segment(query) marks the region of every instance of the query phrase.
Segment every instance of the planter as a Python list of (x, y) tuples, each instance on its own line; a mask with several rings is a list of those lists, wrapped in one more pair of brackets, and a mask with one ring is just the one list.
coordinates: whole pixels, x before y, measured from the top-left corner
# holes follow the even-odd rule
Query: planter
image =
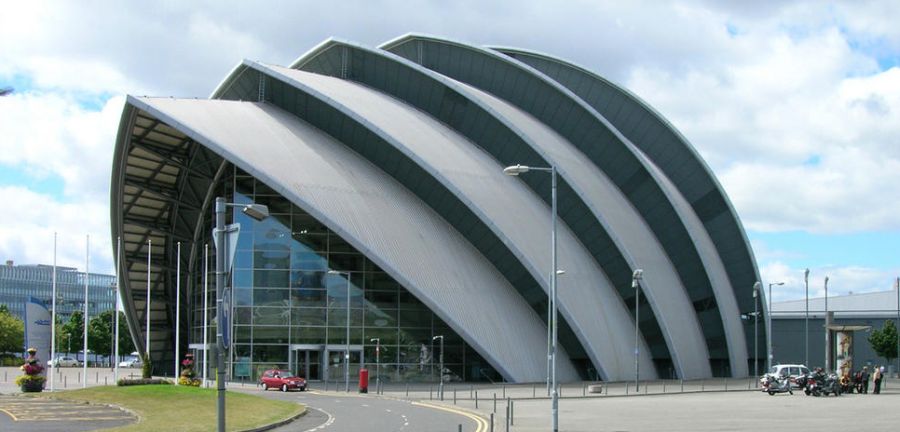
[(23, 393), (34, 392), (42, 392), (43, 388), (43, 382), (34, 381), (30, 381), (22, 384), (20, 388)]

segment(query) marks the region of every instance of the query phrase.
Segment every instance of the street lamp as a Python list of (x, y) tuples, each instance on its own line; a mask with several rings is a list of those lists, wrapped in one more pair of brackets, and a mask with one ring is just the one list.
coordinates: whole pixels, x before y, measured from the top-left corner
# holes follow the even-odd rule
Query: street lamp
[(805, 292), (805, 330), (804, 334), (805, 340), (805, 365), (809, 368), (809, 288), (808, 279), (810, 271), (807, 267), (804, 272)]
[(634, 346), (635, 368), (635, 391), (639, 391), (639, 313), (639, 304), (640, 282), (642, 279), (643, 269), (637, 269), (633, 271), (632, 280), (632, 286), (635, 290), (635, 339)]
[(552, 209), (551, 250), (552, 261), (550, 274), (551, 278), (550, 297), (550, 306), (551, 312), (548, 318), (548, 325), (551, 331), (550, 368), (551, 399), (552, 431), (558, 432), (558, 392), (556, 384), (556, 352), (558, 335), (557, 334), (557, 269), (557, 244), (556, 240), (557, 222), (557, 172), (555, 166), (545, 167), (531, 167), (518, 164), (506, 167), (503, 171), (506, 175), (517, 176), (531, 170), (549, 172), (551, 176), (551, 205)]
[(375, 354), (376, 352), (376, 394), (378, 394), (380, 387), (380, 338), (372, 338), (369, 342), (376, 342)]
[(761, 283), (758, 281), (756, 281), (753, 286), (754, 312), (754, 375), (759, 376), (758, 363), (758, 318), (759, 314), (758, 309), (758, 301), (759, 291), (761, 287)]
[(773, 337), (772, 332), (772, 286), (777, 285), (779, 286), (784, 285), (784, 282), (778, 282), (774, 283), (768, 283), (768, 294), (769, 292), (768, 301), (769, 305), (767, 317), (768, 324), (767, 335), (768, 347), (768, 351), (767, 360), (768, 358), (767, 370), (771, 370), (773, 358), (773, 352), (772, 341)]
[(226, 203), (225, 197), (217, 197), (215, 201), (214, 214), (215, 225), (214, 234), (216, 253), (215, 281), (216, 285), (216, 327), (217, 348), (216, 352), (217, 368), (216, 374), (217, 382), (217, 432), (225, 432), (225, 364), (224, 360), (225, 342), (223, 333), (225, 326), (231, 323), (225, 323), (225, 313), (223, 292), (225, 280), (227, 247), (225, 243), (226, 239), (225, 212), (227, 207), (241, 207), (243, 213), (257, 221), (261, 221), (269, 215), (267, 206), (260, 204), (244, 204)]
[(347, 283), (346, 306), (346, 311), (347, 315), (346, 320), (346, 337), (345, 370), (345, 392), (349, 392), (349, 377), (350, 355), (350, 277), (350, 273), (341, 271), (329, 270), (327, 274), (340, 275), (345, 275)]
[(432, 338), (432, 341), (440, 339), (440, 345), (439, 368), (439, 396), (440, 400), (443, 400), (443, 394), (444, 396), (443, 387), (443, 368), (444, 340), (444, 335), (437, 335)]
[(830, 331), (828, 327), (830, 323), (828, 316), (828, 283), (829, 279), (827, 275), (824, 279), (824, 283), (825, 297), (824, 304), (825, 342), (825, 372), (827, 373), (831, 370), (830, 353)]

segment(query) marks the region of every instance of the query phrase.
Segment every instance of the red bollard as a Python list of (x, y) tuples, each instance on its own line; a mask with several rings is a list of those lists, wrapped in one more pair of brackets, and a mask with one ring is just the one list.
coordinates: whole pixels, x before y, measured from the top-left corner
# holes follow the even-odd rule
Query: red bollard
[(368, 393), (368, 376), (369, 378), (368, 369), (362, 368), (359, 372), (359, 393)]

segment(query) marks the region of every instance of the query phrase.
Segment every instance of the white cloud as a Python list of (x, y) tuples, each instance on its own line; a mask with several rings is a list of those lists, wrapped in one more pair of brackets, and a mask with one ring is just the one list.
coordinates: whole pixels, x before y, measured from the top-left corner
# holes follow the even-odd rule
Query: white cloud
[(84, 269), (87, 250), (86, 236), (90, 234), (90, 268), (92, 272), (110, 273), (114, 270), (111, 248), (108, 205), (106, 201), (96, 202), (79, 201), (70, 203), (65, 203), (55, 200), (52, 196), (40, 194), (21, 187), (0, 186), (0, 194), (5, 202), (14, 203), (15, 211), (0, 211), (0, 256), (3, 260), (12, 259), (18, 264), (51, 264), (53, 260), (53, 233), (58, 232), (57, 265)]
[[(810, 268), (809, 283), (809, 298), (824, 297), (825, 293), (824, 278), (829, 277), (828, 290), (829, 296), (846, 295), (850, 293), (858, 293), (892, 290), (898, 269), (888, 270), (857, 266), (815, 266)], [(774, 261), (759, 267), (764, 288), (768, 291), (769, 283), (783, 282), (784, 285), (772, 287), (772, 301), (780, 301), (805, 298), (806, 288), (804, 277), (805, 268), (798, 268), (779, 261)]]

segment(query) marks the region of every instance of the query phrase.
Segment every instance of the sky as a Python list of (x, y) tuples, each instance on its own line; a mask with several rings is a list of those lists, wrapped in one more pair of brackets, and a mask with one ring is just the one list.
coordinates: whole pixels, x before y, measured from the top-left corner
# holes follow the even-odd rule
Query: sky
[(764, 284), (782, 282), (772, 293), (775, 301), (804, 297), (804, 269), (810, 269), (810, 296), (822, 296), (826, 275), (831, 296), (889, 289), (900, 272), (900, 80), (900, 3), (889, 1), (828, 2), (824, 1), (579, 1), (285, 1), (9, 1), (5, 0), (0, 28), (0, 87), (14, 87), (14, 93), (0, 98), (0, 198), (8, 207), (0, 215), (0, 258), (21, 264), (52, 263), (55, 232), (59, 265), (112, 273), (113, 249), (109, 226), (110, 176), (116, 134), (126, 94), (205, 98), (242, 58), (286, 65), (331, 36), (373, 46), (409, 32), (432, 34), (479, 45), (515, 46), (552, 54), (588, 68), (636, 93), (665, 117), (696, 147), (726, 191), (749, 237)]

